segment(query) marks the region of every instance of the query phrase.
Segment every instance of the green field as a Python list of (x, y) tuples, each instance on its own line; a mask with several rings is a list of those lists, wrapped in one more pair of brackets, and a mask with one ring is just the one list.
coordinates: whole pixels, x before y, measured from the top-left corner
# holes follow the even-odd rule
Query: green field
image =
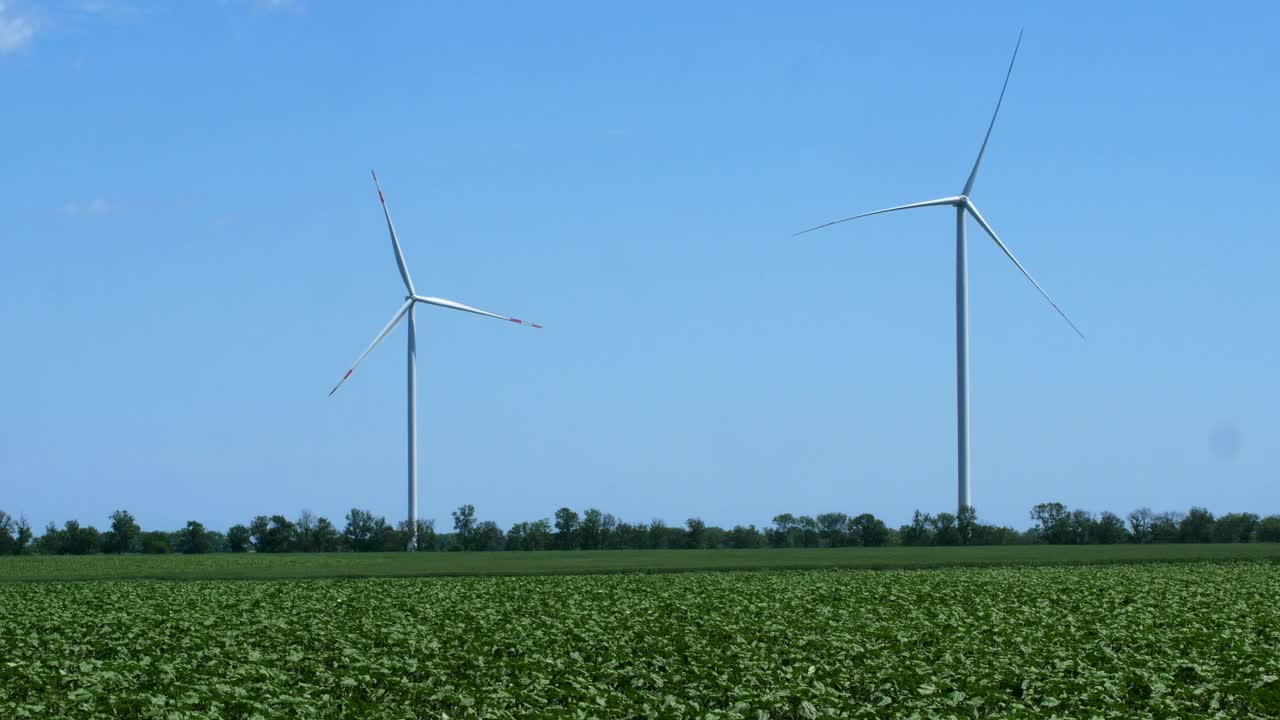
[(925, 571), (810, 571), (595, 575), (567, 577), (487, 577), (164, 582), (134, 581), (0, 583), (0, 717), (9, 718), (744, 718), (1004, 717), (1027, 718), (1277, 717), (1280, 705), (1280, 563), (1233, 562), (1049, 567), (956, 568)]
[(47, 556), (0, 557), (0, 581), (131, 579), (268, 579), (354, 577), (401, 577), (471, 575), (593, 574), (619, 572), (676, 572), (718, 570), (838, 569), (901, 569), (958, 566), (1081, 564), (1229, 560), (1280, 560), (1280, 543), (1236, 544), (926, 547), (809, 549), (443, 553), (223, 554), (192, 556), (171, 555)]

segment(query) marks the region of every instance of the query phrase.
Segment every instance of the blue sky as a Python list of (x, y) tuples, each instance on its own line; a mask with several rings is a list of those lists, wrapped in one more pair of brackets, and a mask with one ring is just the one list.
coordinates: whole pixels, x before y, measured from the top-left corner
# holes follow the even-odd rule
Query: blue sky
[(1275, 197), (1280, 192), (1279, 9), (1269, 4), (1098, 3), (877, 6), (849, 3), (595, 3), (7, 2), (0, 8), (0, 76), (5, 142), (0, 206), (3, 408), (0, 412), (0, 508), (39, 524), (73, 518), (103, 526), (113, 508), (130, 508), (147, 527), (176, 527), (193, 518), (215, 527), (305, 508), (338, 519), (353, 505), (404, 517), (404, 329), (397, 330), (332, 399), (327, 391), (400, 304), (403, 295), (368, 171), (378, 169), (418, 290), (544, 323), (542, 332), (428, 307), (419, 312), (421, 513), (442, 525), (461, 502), (503, 525), (594, 505), (627, 519), (766, 524), (776, 512), (871, 511), (898, 525), (915, 509), (951, 510), (954, 502), (953, 218), (947, 208), (888, 215), (792, 239), (795, 230), (855, 212), (958, 193), (974, 159), (1019, 27), (1027, 34), (973, 197), (1000, 234), (1090, 338), (1082, 343), (989, 241), (970, 226), (973, 497), (982, 517), (1024, 527), (1029, 506), (1043, 500), (1123, 513), (1137, 506), (1280, 512), (1280, 302)]

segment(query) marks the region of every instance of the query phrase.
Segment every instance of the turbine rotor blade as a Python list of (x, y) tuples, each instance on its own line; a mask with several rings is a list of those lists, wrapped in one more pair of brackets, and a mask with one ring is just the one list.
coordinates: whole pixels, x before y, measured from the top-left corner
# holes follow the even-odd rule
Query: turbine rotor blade
[(1055, 310), (1072, 328), (1082, 339), (1087, 339), (1079, 329), (1056, 303), (1030, 274), (997, 235), (978, 210), (972, 201), (965, 203), (965, 208), (1006, 255), (1049, 303)]
[(967, 196), (971, 194), (987, 144), (991, 135), (1011, 74), (1023, 34), (1021, 29), (998, 101), (990, 123), (971, 173), (966, 182), (962, 195)]
[(409, 295), (413, 295), (415, 292), (399, 242), (382, 192), (375, 172), (371, 171), (382, 207), (391, 238), (398, 268)]
[(410, 300), (441, 307), (463, 311), (497, 319), (504, 320), (535, 328), (542, 329), (541, 325), (516, 318), (502, 315), (446, 299), (422, 296), (415, 296)]
[(869, 216), (904, 210), (933, 206), (956, 205), (962, 203), (963, 198), (957, 196), (949, 197), (915, 203), (864, 213), (830, 222), (795, 233), (793, 237), (837, 224)]
[(406, 301), (399, 309), (390, 321), (376, 337), (366, 350), (355, 362), (343, 377), (334, 387), (330, 392), (329, 396), (333, 395), (352, 374), (361, 361), (389, 334), (408, 311), (413, 303), (413, 299)]

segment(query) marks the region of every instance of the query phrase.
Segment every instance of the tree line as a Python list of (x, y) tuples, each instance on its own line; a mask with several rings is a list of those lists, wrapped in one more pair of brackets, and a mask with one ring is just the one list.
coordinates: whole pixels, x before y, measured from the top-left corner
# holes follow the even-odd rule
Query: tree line
[[(707, 525), (698, 517), (689, 518), (682, 526), (670, 526), (658, 519), (647, 522), (628, 522), (593, 507), (579, 513), (565, 506), (548, 518), (514, 523), (505, 533), (494, 521), (478, 519), (473, 505), (463, 505), (451, 513), (453, 532), (437, 532), (432, 520), (418, 521), (419, 551), (489, 551), (790, 548), (1036, 544), (1201, 543), (1280, 542), (1280, 514), (1263, 517), (1253, 513), (1229, 513), (1216, 517), (1204, 507), (1193, 507), (1187, 512), (1154, 512), (1144, 506), (1122, 517), (1108, 511), (1098, 514), (1054, 502), (1035, 505), (1028, 514), (1033, 526), (1021, 531), (981, 522), (972, 507), (955, 514), (914, 512), (911, 522), (894, 529), (870, 513), (855, 515), (837, 512), (808, 515), (779, 514), (768, 528), (740, 524), (728, 529)], [(305, 510), (294, 521), (282, 515), (259, 516), (221, 532), (193, 520), (177, 531), (143, 530), (129, 511), (118, 510), (109, 515), (110, 529), (102, 531), (69, 519), (61, 528), (50, 522), (37, 537), (24, 516), (15, 518), (0, 510), (0, 555), (28, 554), (69, 555), (134, 553), (357, 552), (405, 550), (411, 537), (406, 521), (394, 526), (371, 511), (355, 508), (345, 515), (342, 528)]]

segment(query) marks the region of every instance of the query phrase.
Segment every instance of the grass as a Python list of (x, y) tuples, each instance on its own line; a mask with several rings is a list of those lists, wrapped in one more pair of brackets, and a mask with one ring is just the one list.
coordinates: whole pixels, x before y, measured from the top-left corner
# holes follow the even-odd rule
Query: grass
[(142, 579), (169, 580), (265, 580), (269, 579), (518, 575), (565, 575), (750, 570), (843, 569), (911, 569), (949, 567), (1075, 565), (1158, 562), (1280, 560), (1280, 543), (1253, 544), (1147, 545), (924, 547), (809, 549), (503, 552), (493, 553), (392, 553), (156, 555), (94, 556), (29, 556), (0, 558), (0, 583)]

